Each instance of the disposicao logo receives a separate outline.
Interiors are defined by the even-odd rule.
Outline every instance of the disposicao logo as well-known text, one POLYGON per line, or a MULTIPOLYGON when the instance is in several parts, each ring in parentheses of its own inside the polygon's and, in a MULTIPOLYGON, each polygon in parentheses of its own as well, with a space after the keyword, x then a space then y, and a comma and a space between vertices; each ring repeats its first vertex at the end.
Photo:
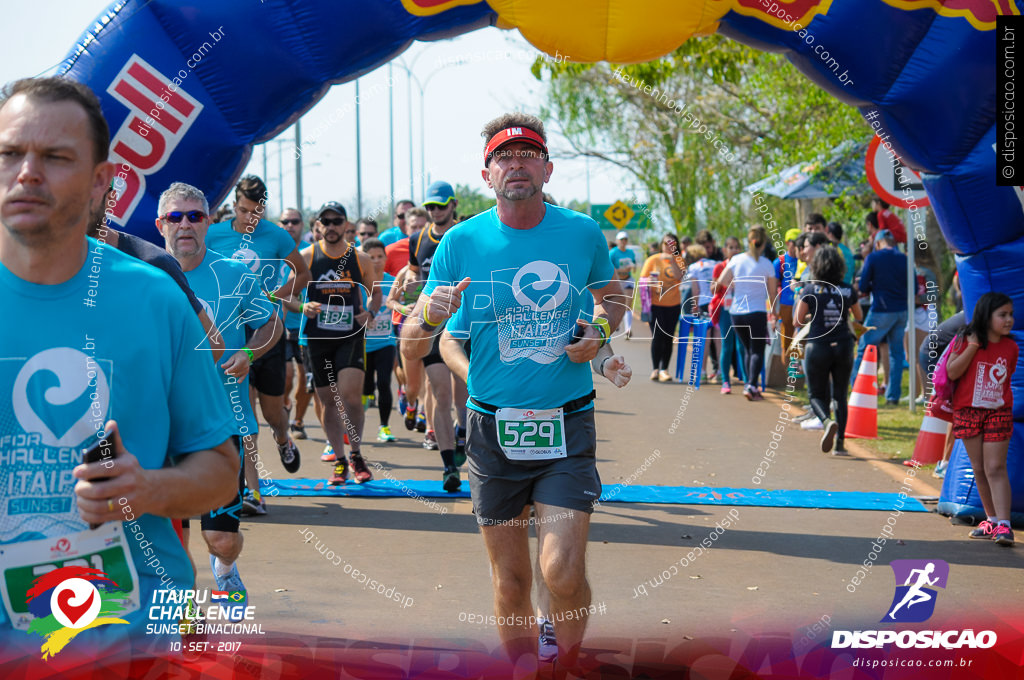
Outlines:
MULTIPOLYGON (((895 560, 890 563, 896 580, 895 592, 892 601, 880 623, 917 623, 925 621, 933 615, 939 588, 946 589, 950 568, 947 562, 940 560, 895 560)), ((939 631, 935 630, 869 630, 853 631, 837 630, 833 632, 831 648, 881 648, 893 643, 899 648, 937 649, 989 648, 995 645, 997 638, 995 631, 987 630, 976 632, 972 629, 939 631)))
POLYGON ((949 564, 941 560, 896 560, 889 563, 895 575, 897 585, 893 599, 888 612, 880 622, 899 622, 903 623, 922 622, 931 617, 935 608, 937 593, 936 587, 945 589, 949 573, 949 564))
POLYGON ((49 572, 37 578, 28 592, 26 602, 29 612, 35 616, 27 631, 46 638, 41 647, 43 659, 55 656, 77 635, 83 631, 109 624, 128 624, 125 620, 111 616, 125 609, 124 600, 116 596, 123 591, 102 570, 79 566, 66 566, 49 572))

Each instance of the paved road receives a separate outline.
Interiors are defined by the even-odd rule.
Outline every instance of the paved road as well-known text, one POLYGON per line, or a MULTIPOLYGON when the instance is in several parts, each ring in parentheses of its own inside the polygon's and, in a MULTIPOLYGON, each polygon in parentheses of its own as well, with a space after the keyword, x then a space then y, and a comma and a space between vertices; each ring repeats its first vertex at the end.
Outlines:
MULTIPOLYGON (((670 640, 766 631, 798 634, 824 616, 833 628, 875 627, 893 596, 893 575, 887 564, 892 559, 939 558, 951 564, 949 585, 939 601, 937 612, 1006 613, 1009 602, 1021 602, 1021 551, 965 539, 966 530, 933 513, 907 513, 896 518, 894 534, 854 593, 847 589, 890 516, 890 512, 715 506, 605 503, 594 514, 587 562, 595 603, 604 603, 605 613, 591 617, 587 639, 670 640), (706 553, 678 566, 730 511, 735 520, 706 553)), ((487 558, 467 500, 444 502, 446 515, 412 499, 272 498, 268 515, 242 521, 246 544, 239 567, 264 630, 362 640, 468 639, 494 645, 494 627, 467 622, 470 614, 493 614, 487 558), (367 589, 318 553, 309 531, 342 560, 414 601, 406 608, 367 589)), ((649 345, 642 337, 615 343, 635 368, 635 381, 624 390, 598 384, 599 471, 605 484, 621 482, 651 460, 635 484, 751 487, 781 412, 779 395, 759 403, 746 402, 740 393, 722 396, 714 385, 687 395, 686 386, 649 382, 649 345)), ((786 427, 777 453, 761 479, 765 488, 898 492, 908 471, 905 467, 855 452, 852 458, 833 458, 817 451, 819 434, 786 427)), ((399 443, 364 447, 366 458, 384 462, 398 479, 439 479, 439 455, 420 448, 421 435, 406 432, 396 415, 392 420, 399 443)), ((324 433, 317 427, 307 427, 312 439, 300 443, 304 461, 297 477, 325 478, 330 466, 318 461, 324 433)), ((287 478, 266 433, 259 443, 274 478, 287 478)), ((200 587, 213 587, 200 539, 194 534, 191 545, 200 557, 200 587)), ((914 495, 938 496, 937 480, 912 480, 914 495)), ((377 415, 371 410, 366 423, 370 439, 376 430, 377 415)))

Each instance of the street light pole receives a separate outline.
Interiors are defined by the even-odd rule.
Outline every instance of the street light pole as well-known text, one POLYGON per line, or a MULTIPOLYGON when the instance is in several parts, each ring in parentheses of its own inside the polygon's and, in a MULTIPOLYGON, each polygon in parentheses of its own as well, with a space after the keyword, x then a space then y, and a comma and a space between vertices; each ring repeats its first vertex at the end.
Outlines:
POLYGON ((393 79, 392 75, 393 71, 391 61, 388 64, 387 76, 389 85, 388 89, 389 99, 389 114, 388 118, 389 126, 389 200, 389 217, 393 223, 393 207, 395 203, 394 160, 394 143, 393 120, 393 79))
POLYGON ((356 145, 356 164, 357 186, 357 205, 356 214, 362 217, 362 189, 361 166, 360 126, 360 108, 359 79, 355 80, 355 123, 356 145))

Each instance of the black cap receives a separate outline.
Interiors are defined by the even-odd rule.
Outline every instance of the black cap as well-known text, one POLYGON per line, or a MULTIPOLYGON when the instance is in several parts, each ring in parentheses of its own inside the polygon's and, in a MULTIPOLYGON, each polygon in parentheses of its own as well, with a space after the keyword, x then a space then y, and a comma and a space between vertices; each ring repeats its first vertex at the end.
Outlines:
POLYGON ((318 221, 325 212, 332 211, 337 213, 347 219, 347 213, 343 205, 336 201, 329 201, 322 206, 316 214, 316 218, 318 221))

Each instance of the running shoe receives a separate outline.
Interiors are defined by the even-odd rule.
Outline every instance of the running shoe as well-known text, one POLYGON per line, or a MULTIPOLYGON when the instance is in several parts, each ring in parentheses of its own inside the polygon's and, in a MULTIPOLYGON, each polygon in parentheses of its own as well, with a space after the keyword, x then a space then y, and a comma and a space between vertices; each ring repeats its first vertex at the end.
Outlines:
POLYGON ((764 399, 762 392, 758 387, 752 387, 753 398, 751 399, 754 401, 763 401, 764 399))
POLYGON ((398 408, 399 412, 404 414, 406 412, 408 404, 404 388, 400 387, 398 391, 398 408))
POLYGON ((230 572, 223 576, 217 576, 215 564, 217 558, 211 554, 210 561, 216 584, 217 590, 229 592, 228 608, 222 605, 222 611, 229 611, 234 615, 228 618, 233 622, 239 622, 244 620, 244 610, 247 603, 247 592, 237 570, 237 563, 233 564, 230 572), (236 599, 236 593, 241 595, 240 599, 236 599))
POLYGON ((667 371, 661 370, 658 374, 658 382, 672 382, 672 377, 667 371))
POLYGON ((713 383, 717 381, 718 377, 718 370, 716 369, 711 372, 712 373, 707 374, 706 379, 706 383, 713 383))
POLYGON ((404 423, 408 431, 413 431, 416 427, 417 414, 416 405, 407 406, 404 412, 404 423))
POLYGON ((296 421, 290 425, 290 431, 294 439, 304 440, 307 439, 307 434, 304 429, 304 424, 300 422, 296 421))
POLYGON ((1012 529, 1008 526, 1001 524, 996 526, 993 535, 994 542, 1000 545, 1007 546, 1014 546, 1014 535, 1012 529))
POLYGON ((832 452, 832 455, 837 456, 845 456, 849 455, 844 442, 843 438, 837 438, 835 445, 832 452))
POLYGON ((246 490, 242 500, 242 505, 241 514, 245 516, 259 516, 267 514, 265 502, 262 497, 258 498, 250 491, 246 490))
POLYGON ((336 462, 337 458, 335 454, 332 446, 329 444, 325 446, 322 456, 321 454, 321 461, 326 462, 336 462))
POLYGON ((346 483, 348 474, 348 464, 343 460, 342 460, 335 463, 331 479, 329 480, 329 484, 333 486, 341 485, 346 483))
POLYGON ((651 373, 650 380, 655 381, 658 379, 659 375, 659 371, 656 369, 651 373))
POLYGON ((436 436, 433 430, 430 430, 426 432, 424 440, 422 445, 424 449, 431 450, 438 450, 439 446, 436 439, 436 436))
POLYGON ((745 398, 749 401, 754 401, 754 391, 752 386, 746 385, 743 390, 743 394, 745 398))
POLYGON ((459 470, 456 468, 449 468, 444 471, 443 478, 443 487, 446 492, 451 493, 459 492, 461 486, 461 482, 459 470))
POLYGON ((454 456, 454 460, 456 467, 461 467, 466 461, 467 457, 465 452, 466 440, 466 429, 456 426, 455 431, 456 439, 456 443, 454 456))
POLYGON ((293 474, 299 470, 300 464, 300 454, 298 448, 290 437, 285 444, 278 444, 279 454, 283 465, 287 472, 293 474))
POLYGON ((392 442, 396 441, 396 439, 391 432, 389 426, 380 426, 378 430, 377 440, 380 442, 392 442))
POLYGON ((353 475, 353 479, 357 484, 361 484, 365 482, 372 481, 373 476, 360 453, 354 452, 350 454, 350 458, 353 475))
POLYGON ((816 417, 806 420, 800 423, 801 429, 806 430, 817 430, 824 429, 824 424, 816 417))
POLYGON ((797 416, 792 419, 792 422, 797 423, 801 423, 816 417, 812 411, 808 411, 801 415, 797 416))
POLYGON ((968 538, 983 539, 992 539, 996 532, 996 527, 987 519, 980 522, 979 525, 968 534, 968 538))
POLYGON ((932 474, 933 477, 941 479, 945 477, 948 461, 942 460, 937 463, 934 470, 932 474))
POLYGON ((539 620, 539 661, 548 663, 553 662, 557 656, 558 651, 554 627, 551 621, 542 616, 539 620))
POLYGON ((423 433, 427 431, 427 423, 426 418, 424 413, 421 412, 416 415, 415 425, 417 432, 423 433))
POLYGON ((721 394, 725 395, 730 394, 731 394, 731 387, 728 381, 727 381, 725 382, 724 382, 721 388, 721 394))
POLYGON ((362 395, 361 399, 362 405, 364 412, 368 410, 369 408, 369 397, 366 395, 362 395))
POLYGON ((830 419, 825 422, 824 431, 820 442, 822 453, 828 453, 833 449, 836 436, 838 432, 838 425, 836 421, 830 419))

